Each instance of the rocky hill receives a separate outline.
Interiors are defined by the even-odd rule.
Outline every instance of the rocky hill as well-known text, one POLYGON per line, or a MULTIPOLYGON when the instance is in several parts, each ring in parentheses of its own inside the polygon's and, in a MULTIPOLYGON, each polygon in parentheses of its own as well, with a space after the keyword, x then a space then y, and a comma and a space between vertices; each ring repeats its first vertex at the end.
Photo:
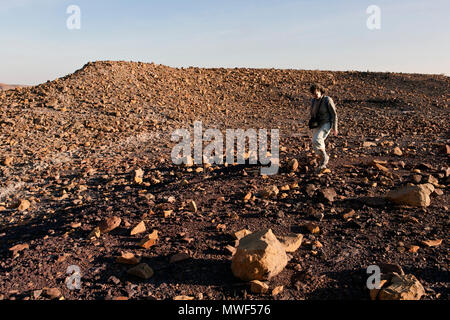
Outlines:
POLYGON ((25 87, 21 85, 11 85, 0 83, 0 91, 3 90, 9 90, 21 87, 25 87))
POLYGON ((445 235, 448 227, 449 125, 450 80, 447 76, 412 74, 258 69, 227 69, 175 68, 146 63, 104 61, 90 63, 66 77, 39 85, 0 92, 0 182, 0 268, 0 297, 11 299, 38 299, 63 296, 67 299, 99 299, 125 297, 132 299, 171 299, 177 296, 190 296, 201 299, 370 299, 365 287, 368 265, 385 263, 396 264, 417 278, 426 290, 423 299, 448 299, 448 246, 445 235), (176 166, 171 161, 171 133, 177 128, 191 128, 195 120, 203 121, 203 128, 280 129, 281 167, 278 175, 262 177, 252 165, 176 166), (254 232, 270 228, 278 238, 294 233, 304 235, 300 248, 288 254, 288 263, 281 272, 267 281, 270 288, 284 286, 279 294, 255 294, 247 282, 234 277, 231 268, 232 255, 238 246, 232 235, 243 228, 254 232), (327 139, 327 147, 331 154, 330 171, 317 175, 307 125, 310 97, 307 90, 313 81, 325 85, 337 105, 340 134, 327 139), (427 205, 398 206, 384 197, 389 192, 408 184, 432 184, 427 205), (69 290, 65 284, 67 268, 73 264, 81 269, 82 290, 69 290), (127 263, 146 263, 155 273, 143 281, 127 263), (96 234, 95 226, 104 226, 108 217, 121 222, 113 231, 96 234), (129 230, 143 222, 147 231, 131 235, 129 230), (151 246, 146 249, 139 245, 148 232, 151 246), (266 193, 265 188, 279 191, 266 193))

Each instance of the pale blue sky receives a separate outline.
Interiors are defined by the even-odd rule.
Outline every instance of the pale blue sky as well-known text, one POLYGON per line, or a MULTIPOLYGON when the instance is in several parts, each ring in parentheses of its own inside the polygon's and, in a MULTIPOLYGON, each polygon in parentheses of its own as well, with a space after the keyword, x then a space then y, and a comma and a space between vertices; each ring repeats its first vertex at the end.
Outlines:
POLYGON ((302 0, 171 0, 162 1, 86 0, 0 0, 0 82, 15 84, 38 84, 73 72, 89 61, 104 60, 118 60, 152 62, 177 67, 197 66, 202 67, 246 67, 336 70, 387 71, 421 73, 450 74, 450 25, 448 15, 450 11, 450 0, 302 0), (67 15, 66 10, 71 3, 81 8, 81 30, 68 30, 66 26, 67 15), (381 7, 381 30, 369 30, 366 26, 368 15, 365 11, 370 4, 381 7))

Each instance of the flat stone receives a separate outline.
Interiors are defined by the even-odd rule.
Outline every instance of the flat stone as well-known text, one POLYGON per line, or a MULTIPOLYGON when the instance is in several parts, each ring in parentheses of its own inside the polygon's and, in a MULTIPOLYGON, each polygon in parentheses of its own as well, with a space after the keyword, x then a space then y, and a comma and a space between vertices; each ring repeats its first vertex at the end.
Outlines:
POLYGON ((363 142, 363 147, 365 147, 365 148, 377 146, 378 145, 374 142, 366 141, 363 142))
POLYGON ((115 229, 119 226, 121 222, 121 218, 119 217, 113 216, 115 217, 109 217, 102 220, 98 226, 100 230, 101 233, 107 233, 115 229))
POLYGON ((180 262, 191 258, 190 257, 187 253, 179 253, 172 255, 170 258, 169 263, 175 263, 180 262))
POLYGON ((250 291, 253 293, 258 294, 262 294, 267 293, 268 289, 269 291, 269 286, 265 283, 258 280, 252 280, 250 283, 250 291))
POLYGON ((420 242, 423 244, 427 246, 428 247, 433 247, 441 245, 443 241, 442 239, 439 239, 435 240, 427 240, 420 242))
POLYGON ((155 244, 159 237, 158 236, 158 231, 156 230, 155 229, 152 233, 146 236, 140 241, 139 246, 143 248, 148 249, 155 244))
POLYGON ((398 147, 395 147, 393 151, 393 154, 397 156, 402 156, 403 154, 402 150, 398 147))
POLYGON ((242 229, 233 233, 232 234, 232 235, 235 240, 239 240, 248 235, 252 233, 250 230, 244 229, 242 229))
POLYGON ((51 299, 57 299, 61 297, 62 295, 61 290, 58 288, 44 288, 44 290, 43 291, 45 296, 51 299))
POLYGON ((195 298, 195 297, 183 295, 179 295, 181 296, 176 296, 172 299, 175 300, 182 300, 180 301, 186 300, 184 301, 194 300, 195 298))
POLYGON ((295 234, 291 233, 293 234, 282 235, 277 237, 280 242, 284 247, 286 252, 287 252, 291 253, 296 251, 301 245, 302 244, 303 236, 302 234, 295 234))
POLYGON ((408 185, 396 190, 389 192, 386 197, 389 200, 397 204, 404 205, 408 205, 418 207, 428 207, 431 202, 430 198, 431 188, 429 185, 408 185))
POLYGON ((275 296, 279 294, 284 290, 284 286, 280 285, 282 286, 279 286, 275 287, 272 291, 272 296, 275 296))
POLYGON ((319 190, 319 194, 321 197, 329 202, 333 202, 335 197, 337 196, 336 191, 332 188, 324 188, 326 189, 321 189, 319 190))
POLYGON ((140 262, 140 258, 135 256, 134 254, 129 252, 124 252, 126 253, 122 253, 121 256, 117 257, 116 260, 119 263, 124 264, 135 265, 139 263, 140 262))
POLYGON ((130 235, 134 235, 142 233, 146 231, 146 227, 144 221, 142 221, 131 230, 130 235))

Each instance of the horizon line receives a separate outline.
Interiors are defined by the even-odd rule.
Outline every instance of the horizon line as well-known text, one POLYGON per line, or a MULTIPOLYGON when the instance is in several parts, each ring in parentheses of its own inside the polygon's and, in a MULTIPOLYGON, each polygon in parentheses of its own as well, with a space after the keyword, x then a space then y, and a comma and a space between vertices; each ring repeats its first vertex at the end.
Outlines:
POLYGON ((15 84, 0 82, 0 85, 13 86, 21 86, 25 87, 38 86, 44 84, 48 82, 52 82, 69 76, 82 69, 86 66, 92 63, 111 62, 137 63, 154 64, 159 66, 163 66, 179 70, 192 68, 203 69, 242 69, 265 70, 283 70, 304 71, 327 72, 343 72, 341 73, 349 72, 372 73, 402 74, 409 75, 416 75, 439 76, 450 77, 450 74, 446 73, 429 73, 415 72, 393 71, 384 71, 368 70, 349 69, 345 70, 339 69, 340 70, 324 69, 305 69, 290 67, 283 68, 269 67, 255 67, 237 66, 233 67, 219 66, 173 66, 165 64, 158 63, 153 61, 148 62, 144 61, 124 60, 93 60, 85 63, 79 68, 65 75, 57 77, 52 80, 49 79, 35 84, 25 84, 15 83, 15 84))

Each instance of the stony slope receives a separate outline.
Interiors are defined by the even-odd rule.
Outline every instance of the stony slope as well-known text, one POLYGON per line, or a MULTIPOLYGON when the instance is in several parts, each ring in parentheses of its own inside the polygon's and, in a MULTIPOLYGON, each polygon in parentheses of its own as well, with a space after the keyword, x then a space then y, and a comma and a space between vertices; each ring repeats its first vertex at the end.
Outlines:
POLYGON ((246 227, 253 231, 266 227, 281 235, 291 231, 305 233, 306 241, 320 240, 324 247, 318 251, 305 244, 292 257, 286 269, 271 281, 270 286, 284 285, 285 289, 276 299, 369 298, 364 288, 366 266, 382 261, 398 263, 418 277, 427 289, 426 299, 448 299, 448 246, 445 240, 440 246, 427 248, 420 244, 422 240, 445 239, 448 223, 448 165, 450 80, 445 76, 410 74, 259 69, 178 69, 153 64, 105 61, 89 63, 71 75, 37 86, 0 92, 1 180, 0 198, 1 292, 6 298, 31 297, 34 291, 47 287, 59 287, 66 298, 100 299, 124 295, 133 298, 171 298, 179 294, 196 295, 202 291, 205 299, 272 298, 268 296, 247 295, 248 286, 233 277, 230 270, 230 254, 223 248, 233 242, 229 233, 246 227), (170 134, 175 128, 191 127, 195 120, 202 120, 204 128, 280 128, 283 164, 296 157, 300 165, 298 172, 288 174, 283 168, 279 175, 263 178, 250 167, 232 166, 197 172, 174 166, 170 160, 170 134), (335 158, 330 163, 332 174, 312 175, 313 163, 306 126, 309 103, 308 88, 313 81, 324 84, 337 104, 340 121, 340 136, 328 138, 328 147, 335 158), (419 179, 426 181, 435 178, 441 192, 432 194, 432 205, 426 209, 395 207, 378 197, 402 184, 419 179), (146 282, 126 275, 127 267, 114 262, 121 251, 131 251, 154 268, 156 274, 146 282), (140 236, 129 236, 129 229, 144 219, 148 229, 158 229, 160 236, 158 243, 147 251, 136 246, 140 236), (271 201, 257 197, 245 203, 242 198, 251 190, 255 195, 263 186, 299 183, 299 187, 271 201), (94 241, 88 240, 88 234, 104 216, 120 216, 123 222, 120 228, 94 241), (83 275, 83 290, 70 292, 64 285, 68 265, 80 265, 83 275), (319 212, 324 212, 319 235, 310 235, 300 226, 316 219, 319 212), (331 203, 321 201, 315 188, 333 187, 339 196, 331 203), (389 172, 379 172, 367 165, 372 159, 385 160, 389 172), (169 256, 185 251, 191 258, 175 264, 169 262, 169 256), (199 209, 196 214, 186 213, 183 204, 193 198, 199 209), (132 176, 138 167, 145 171, 143 184, 136 184, 132 176), (340 215, 353 208, 358 214, 347 222, 340 215), (27 244, 29 248, 14 254, 8 249, 18 244, 27 244), (18 201, 30 200, 30 209, 17 210, 18 201), (163 205, 175 211, 165 219, 159 210, 163 205), (391 154, 396 145, 404 152, 401 157, 391 154), (422 246, 417 253, 408 252, 409 245, 422 246), (372 141, 376 146, 364 148, 363 141, 372 141), (170 196, 176 197, 174 203, 167 203, 170 196))
POLYGON ((0 91, 3 90, 9 90, 21 87, 25 87, 27 86, 19 85, 15 85, 0 83, 0 91))

